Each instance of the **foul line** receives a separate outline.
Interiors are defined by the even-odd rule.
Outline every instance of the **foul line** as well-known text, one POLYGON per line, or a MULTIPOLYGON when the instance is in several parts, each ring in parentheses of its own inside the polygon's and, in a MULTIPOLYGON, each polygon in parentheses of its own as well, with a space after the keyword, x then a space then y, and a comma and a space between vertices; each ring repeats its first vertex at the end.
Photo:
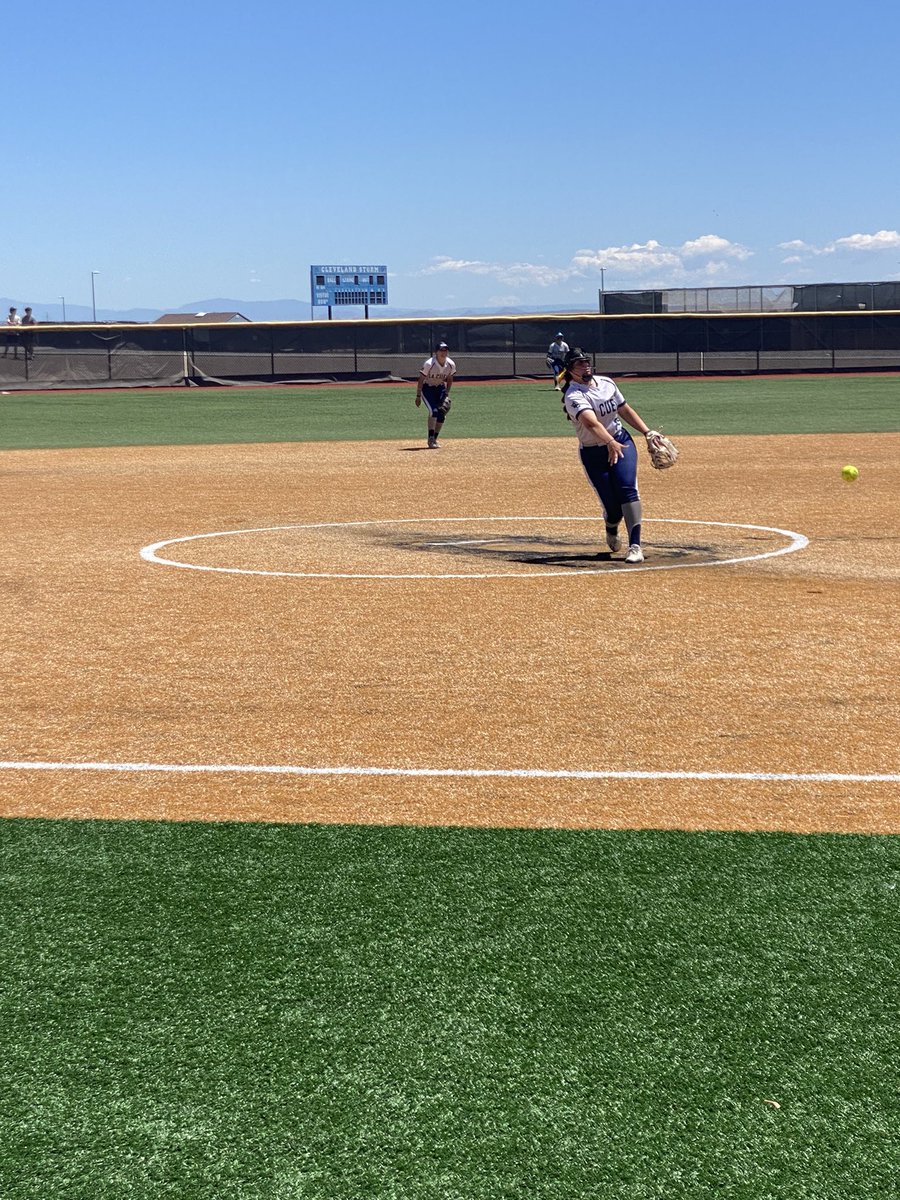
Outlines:
POLYGON ((0 761, 0 770, 197 774, 243 774, 297 776, 380 776, 385 777, 487 779, 496 778, 566 780, 646 780, 847 783, 900 783, 900 773, 876 774, 817 772, 806 773, 655 770, 577 770, 438 768, 419 768, 360 766, 324 766, 241 764, 193 764, 18 761, 0 761))

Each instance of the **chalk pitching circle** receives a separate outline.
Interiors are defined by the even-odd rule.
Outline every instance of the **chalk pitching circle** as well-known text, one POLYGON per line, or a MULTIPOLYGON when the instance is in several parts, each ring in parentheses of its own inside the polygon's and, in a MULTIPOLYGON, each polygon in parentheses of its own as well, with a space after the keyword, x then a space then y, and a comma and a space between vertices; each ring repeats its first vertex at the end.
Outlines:
POLYGON ((763 560, 803 550, 809 543, 805 535, 784 529, 743 523, 665 518, 646 520, 642 524, 670 524, 746 530, 774 534, 787 539, 787 544, 766 552, 713 561, 656 565, 645 564, 611 572, 608 566, 578 570, 545 570, 525 572, 417 573, 365 573, 282 571, 206 565, 186 562, 164 556, 159 552, 170 546, 208 539, 249 536, 255 534, 301 530, 432 524, 443 526, 454 524, 581 522, 598 523, 596 517, 526 516, 496 517, 409 518, 291 524, 266 527, 211 532, 158 541, 141 549, 140 557, 150 563, 184 569, 229 574, 312 579, 411 580, 454 580, 519 579, 595 575, 620 576, 649 571, 696 569, 763 560))

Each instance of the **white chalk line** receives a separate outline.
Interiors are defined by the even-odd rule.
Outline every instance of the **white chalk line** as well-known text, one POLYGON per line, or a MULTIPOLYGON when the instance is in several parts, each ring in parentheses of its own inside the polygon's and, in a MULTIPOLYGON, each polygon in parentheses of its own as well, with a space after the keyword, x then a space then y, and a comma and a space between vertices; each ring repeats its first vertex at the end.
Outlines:
POLYGON ((713 781, 815 783, 900 783, 900 773, 877 774, 822 772, 765 772, 657 770, 566 770, 520 769, 433 768, 362 766, 318 766, 250 764, 192 764, 76 761, 72 762, 25 761, 0 761, 0 770, 26 771, 266 775, 312 777, 357 777, 362 776, 387 777, 471 779, 578 780, 713 781))
POLYGON ((789 539, 788 545, 757 554, 706 562, 653 565, 644 564, 618 568, 607 563, 602 567, 589 569, 463 573, 378 573, 281 571, 218 566, 190 563, 162 556, 158 552, 168 546, 200 540, 294 530, 364 527, 376 525, 480 523, 495 522, 600 522, 598 517, 523 516, 505 517, 484 517, 412 518, 386 518, 371 520, 292 524, 213 532, 163 540, 143 547, 139 556, 148 562, 182 569, 242 575, 318 579, 403 580, 449 580, 522 579, 595 575, 619 576, 642 572, 715 567, 768 559, 802 550, 809 544, 807 537, 799 533, 774 527, 728 522, 667 518, 647 519, 642 524, 666 523, 717 527, 775 534, 789 539))

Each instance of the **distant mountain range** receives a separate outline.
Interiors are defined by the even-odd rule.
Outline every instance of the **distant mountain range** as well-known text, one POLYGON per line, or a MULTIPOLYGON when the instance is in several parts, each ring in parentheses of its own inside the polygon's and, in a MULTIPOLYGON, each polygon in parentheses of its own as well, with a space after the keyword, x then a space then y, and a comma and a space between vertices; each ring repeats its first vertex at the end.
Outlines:
MULTIPOLYGON (((293 299, 261 301, 224 298, 214 298, 191 302, 169 309, 144 309, 114 310, 97 306, 96 316, 98 321, 151 323, 166 312, 183 313, 187 316, 208 312, 239 312, 252 321, 304 321, 326 319, 325 309, 317 308, 314 314, 310 303, 293 299)), ((585 312, 584 308, 567 305, 552 306, 509 306, 457 308, 448 310, 399 308, 392 306, 369 306, 369 318, 413 318, 543 314, 585 312)), ((26 303, 31 305, 38 322, 91 322, 94 310, 89 306, 66 303, 65 308, 58 302, 53 303, 0 297, 0 317, 14 304, 21 314, 26 303)), ((362 307, 336 313, 332 315, 356 320, 364 315, 362 307)))

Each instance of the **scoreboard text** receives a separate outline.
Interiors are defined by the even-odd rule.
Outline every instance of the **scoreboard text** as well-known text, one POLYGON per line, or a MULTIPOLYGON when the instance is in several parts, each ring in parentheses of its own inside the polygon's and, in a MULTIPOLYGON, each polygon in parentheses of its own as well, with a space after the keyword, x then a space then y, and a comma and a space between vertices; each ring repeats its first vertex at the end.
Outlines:
POLYGON ((385 265, 314 265, 310 267, 311 289, 311 302, 313 306, 384 305, 388 303, 387 279, 387 269, 385 265))

